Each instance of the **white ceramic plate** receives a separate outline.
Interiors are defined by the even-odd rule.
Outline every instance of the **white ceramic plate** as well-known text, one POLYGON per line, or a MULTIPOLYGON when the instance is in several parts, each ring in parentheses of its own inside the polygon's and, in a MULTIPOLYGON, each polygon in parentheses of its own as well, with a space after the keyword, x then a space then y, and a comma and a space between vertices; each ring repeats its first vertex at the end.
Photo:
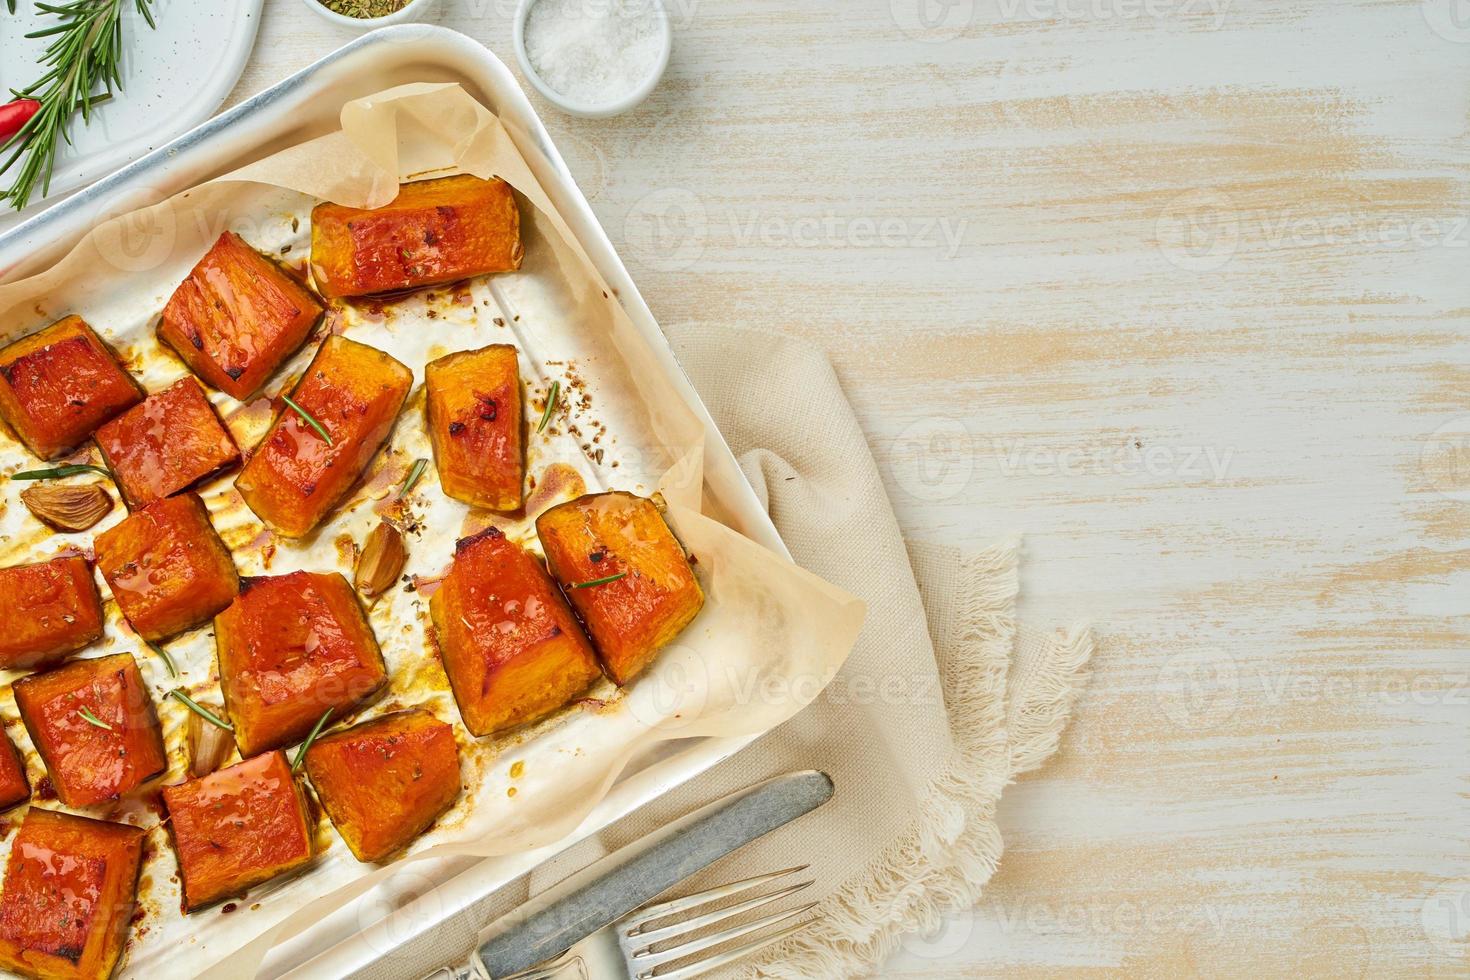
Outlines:
MULTIPOLYGON (((150 30, 130 0, 124 0, 123 33, 123 92, 96 109, 89 126, 76 119, 71 130, 72 144, 59 152, 48 198, 51 202, 126 165, 208 118, 230 93, 248 61, 259 23, 262 0, 153 0, 152 9, 157 30, 150 30)), ((19 0, 12 16, 0 2, 0 101, 8 101, 9 90, 23 88, 42 73, 36 62, 51 39, 28 39, 23 35, 57 22, 56 17, 36 11, 33 0, 19 0)), ((16 215, 9 210, 0 213, 0 230, 16 223, 16 215)), ((14 170, 0 177, 0 186, 9 187, 14 170)), ((24 214, 38 210, 39 191, 24 214)))

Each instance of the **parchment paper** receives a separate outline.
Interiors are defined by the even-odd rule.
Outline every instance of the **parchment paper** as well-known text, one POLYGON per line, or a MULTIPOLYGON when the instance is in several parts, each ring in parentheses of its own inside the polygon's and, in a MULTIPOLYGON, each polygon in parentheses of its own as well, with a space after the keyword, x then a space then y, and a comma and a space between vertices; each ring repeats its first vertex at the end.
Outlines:
MULTIPOLYGON (((391 674, 390 691, 353 721, 420 703, 456 726, 465 790, 454 809, 398 858, 399 862, 456 854, 492 856, 545 846, 573 831, 634 755, 668 738, 751 735, 775 727, 812 701, 846 658, 863 617, 862 603, 701 513, 703 430, 546 196, 498 120, 455 85, 414 84, 344 105, 341 131, 301 144, 148 208, 103 221, 66 258, 39 276, 0 287, 0 340, 9 341, 73 311, 86 317, 151 392, 187 373, 152 335, 167 296, 219 234, 227 228, 304 274, 309 250, 309 211, 319 198, 371 208, 392 200, 399 180, 464 172, 507 179, 519 192, 526 257, 522 271, 414 294, 391 303, 336 304, 322 326, 387 351, 415 370, 417 385, 385 449, 352 496, 310 539, 276 539, 256 520, 225 477, 201 492, 243 575, 277 574, 300 568, 352 572, 359 542, 385 516, 409 529, 409 580, 372 603, 369 612, 391 674), (428 597, 449 564, 454 539, 491 523, 539 553, 531 521, 541 510, 586 491, 608 488, 663 494, 672 527, 693 557, 708 599, 701 614, 640 678, 622 692, 603 681, 584 700, 536 726, 499 738, 473 739, 462 727, 428 631, 428 597), (566 410, 529 440, 526 514, 512 519, 470 509, 441 495, 432 463, 405 503, 395 496, 415 459, 432 457, 423 424, 422 366, 435 356, 496 342, 517 343, 533 431, 551 381, 559 381, 566 410)), ((111 805, 78 811, 151 828, 137 923, 120 976, 251 976, 269 946, 363 893, 394 867, 358 864, 324 818, 317 831, 322 852, 308 872, 259 887, 239 902, 183 916, 173 852, 159 820, 156 787, 183 779, 185 709, 163 694, 182 684, 199 700, 219 702, 212 630, 204 627, 167 645, 183 676, 175 680, 124 623, 109 597, 107 637, 83 656, 129 651, 139 660, 165 728, 172 766, 167 776, 111 805)), ((76 536, 49 533, 18 502, 19 484, 5 484, 0 509, 0 565, 89 548, 92 536, 124 517, 121 506, 93 530, 76 536)), ((270 397, 242 404, 215 392, 212 399, 247 452, 271 422, 270 397)), ((43 771, 13 706, 7 673, 0 710, 36 781, 43 771)), ((15 440, 0 436, 0 474, 38 466, 15 440)), ((318 336, 266 387, 267 396, 286 390, 313 353, 318 336)), ((89 444, 70 461, 98 461, 89 444)))

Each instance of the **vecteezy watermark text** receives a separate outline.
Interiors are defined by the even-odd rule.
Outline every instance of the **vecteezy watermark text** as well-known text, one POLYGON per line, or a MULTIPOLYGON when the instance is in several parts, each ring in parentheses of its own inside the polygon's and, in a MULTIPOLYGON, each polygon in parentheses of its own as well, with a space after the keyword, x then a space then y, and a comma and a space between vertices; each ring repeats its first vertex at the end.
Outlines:
POLYGON ((815 214, 774 213, 760 210, 719 209, 708 206, 699 194, 680 188, 665 188, 644 196, 631 207, 624 220, 624 237, 632 253, 642 264, 660 271, 684 271, 698 263, 710 243, 719 242, 742 248, 757 246, 772 249, 833 250, 919 249, 937 252, 941 260, 952 260, 962 248, 969 218, 950 216, 846 214, 831 208, 815 214))

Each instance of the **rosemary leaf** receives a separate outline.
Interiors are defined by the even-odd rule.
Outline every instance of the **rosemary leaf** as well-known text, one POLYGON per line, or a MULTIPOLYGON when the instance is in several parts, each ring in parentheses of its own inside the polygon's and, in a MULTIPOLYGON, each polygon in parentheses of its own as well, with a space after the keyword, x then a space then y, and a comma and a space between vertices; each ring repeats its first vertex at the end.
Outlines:
POLYGON ((59 467, 19 472, 8 477, 13 481, 31 481, 60 479, 88 472, 95 472, 112 479, 113 474, 107 469, 89 464, 71 464, 59 467))
POLYGON ((109 731, 113 730, 112 726, 96 717, 87 707, 81 707, 76 713, 85 721, 89 724, 109 731))
POLYGON ((218 717, 194 701, 181 689, 174 689, 168 693, 181 702, 192 711, 207 721, 224 730, 233 731, 233 726, 218 717))
POLYGON ((625 577, 628 573, 624 571, 609 576, 588 581, 573 584, 568 587, 572 589, 579 589, 597 586, 615 581, 625 577))
POLYGON ((168 670, 171 677, 177 677, 178 673, 174 663, 169 655, 163 646, 152 641, 145 640, 146 645, 155 653, 162 658, 168 670))
POLYGON ((321 424, 291 398, 283 394, 282 397, 285 403, 292 409, 311 427, 324 439, 328 446, 334 445, 332 438, 321 424))
POLYGON ((407 495, 417 482, 421 476, 424 470, 428 460, 423 458, 417 458, 397 495, 400 500, 407 495))
POLYGON ((330 717, 333 710, 329 708, 319 719, 305 740, 301 745, 291 767, 293 772, 298 771, 306 756, 307 751, 317 738, 323 727, 330 717))
POLYGON ((538 434, 543 431, 554 413, 559 397, 559 380, 554 380, 548 392, 545 409, 536 430, 538 434))

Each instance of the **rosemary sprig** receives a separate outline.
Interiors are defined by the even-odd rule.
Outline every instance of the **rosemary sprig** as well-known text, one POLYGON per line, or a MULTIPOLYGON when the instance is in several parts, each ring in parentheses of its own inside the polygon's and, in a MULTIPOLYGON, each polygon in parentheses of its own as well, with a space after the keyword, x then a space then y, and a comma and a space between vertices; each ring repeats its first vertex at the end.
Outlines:
POLYGON ((89 464, 70 464, 59 467, 19 472, 11 475, 9 479, 15 481, 27 481, 60 479, 88 472, 98 473, 111 479, 113 475, 110 471, 104 468, 89 464))
POLYGON ((427 464, 428 460, 424 458, 417 458, 397 495, 400 500, 407 495, 420 478, 427 464))
POLYGON ((86 707, 82 707, 75 712, 85 721, 95 727, 101 728, 109 731, 113 730, 112 726, 98 718, 86 707))
POLYGON ((177 677, 178 673, 174 663, 169 655, 163 646, 152 641, 145 640, 146 645, 155 653, 162 658, 168 670, 171 677, 177 677))
POLYGON ((333 709, 329 708, 319 719, 305 740, 301 745, 291 767, 293 772, 298 771, 306 756, 307 751, 317 738, 321 730, 332 714, 333 709))
POLYGON ((587 588, 609 583, 625 577, 628 573, 625 571, 601 578, 573 584, 568 587, 572 589, 578 589, 587 588))
POLYGON ((285 403, 292 409, 311 427, 324 439, 328 446, 334 445, 332 438, 319 422, 289 396, 283 394, 282 397, 285 403))
POLYGON ((536 430, 538 434, 542 432, 553 415, 559 396, 559 380, 554 380, 551 385, 547 397, 545 410, 536 430))
POLYGON ((181 702, 192 711, 217 727, 232 732, 234 727, 197 703, 180 689, 174 689, 168 693, 181 702))
MULTIPOLYGON (((54 37, 39 60, 46 72, 24 89, 13 91, 16 98, 36 98, 42 106, 20 129, 0 146, 0 153, 14 150, 0 167, 1 175, 23 160, 9 189, 0 194, 16 210, 24 208, 38 187, 42 196, 47 195, 61 139, 70 144, 69 129, 74 114, 80 110, 85 124, 94 105, 121 89, 122 34, 121 15, 125 0, 70 0, 61 4, 37 0, 36 9, 58 17, 58 23, 25 35, 29 38, 54 37), (99 83, 105 91, 93 94, 99 83)), ((150 7, 154 0, 131 0, 150 28, 156 27, 150 7)), ((14 12, 16 2, 9 0, 10 11, 14 12)))

